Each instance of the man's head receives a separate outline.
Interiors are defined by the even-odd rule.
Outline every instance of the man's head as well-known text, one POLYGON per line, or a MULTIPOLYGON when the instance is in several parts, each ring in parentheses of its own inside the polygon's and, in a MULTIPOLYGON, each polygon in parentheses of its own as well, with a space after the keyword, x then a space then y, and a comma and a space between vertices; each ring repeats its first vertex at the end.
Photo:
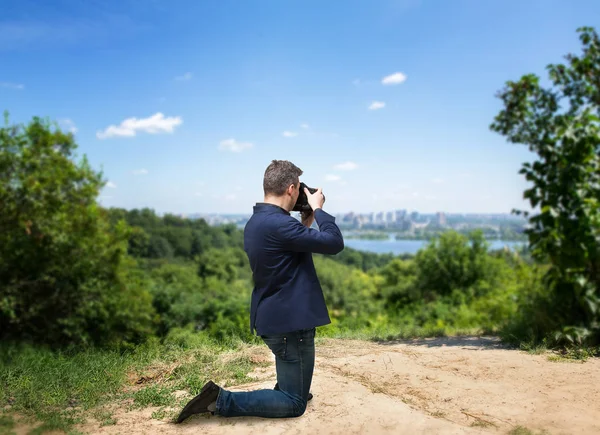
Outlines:
POLYGON ((263 186, 265 201, 274 203, 289 211, 293 208, 298 198, 300 182, 299 178, 304 172, 292 163, 285 160, 273 160, 265 170, 263 181, 263 186))

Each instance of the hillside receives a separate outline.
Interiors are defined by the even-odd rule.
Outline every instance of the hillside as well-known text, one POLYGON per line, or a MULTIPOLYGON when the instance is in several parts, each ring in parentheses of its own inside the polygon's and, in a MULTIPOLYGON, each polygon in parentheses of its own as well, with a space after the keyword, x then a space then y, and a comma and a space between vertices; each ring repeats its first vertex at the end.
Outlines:
MULTIPOLYGON (((593 358, 586 361, 566 360, 553 353, 535 354, 503 347, 496 338, 484 337, 424 339, 382 344, 355 340, 318 339, 317 361, 312 391, 315 396, 304 415, 297 419, 274 420, 254 418, 227 419, 215 416, 196 416, 177 426, 170 421, 179 408, 173 408, 161 418, 157 418, 158 407, 128 411, 127 402, 113 404, 113 424, 102 426, 94 418, 76 428, 84 433, 105 434, 223 434, 227 433, 246 434, 314 433, 325 434, 422 434, 589 434, 600 433, 600 410, 597 405, 600 398, 600 360, 593 358)), ((234 391, 273 387, 275 371, 271 355, 265 346, 254 346, 247 350, 258 365, 251 374, 255 382, 237 386, 234 391)), ((151 383, 164 378, 164 373, 153 372, 138 379, 132 378, 132 388, 140 381, 151 383)), ((17 433, 26 433, 29 428, 17 426, 17 433)), ((182 399, 188 399, 187 392, 175 392, 182 399)))

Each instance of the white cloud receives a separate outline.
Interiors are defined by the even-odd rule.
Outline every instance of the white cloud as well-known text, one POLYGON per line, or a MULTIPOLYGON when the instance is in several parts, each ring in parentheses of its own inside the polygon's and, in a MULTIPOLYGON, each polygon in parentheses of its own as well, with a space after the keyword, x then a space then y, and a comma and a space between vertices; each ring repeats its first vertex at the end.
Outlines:
POLYGON ((191 80, 192 76, 192 73, 190 72, 186 72, 186 73, 180 76, 175 77, 175 80, 180 81, 187 81, 191 80))
POLYGON ((223 198, 227 201, 233 201, 237 199, 237 196, 234 194, 228 194, 223 198))
POLYGON ((105 186, 105 187, 110 188, 117 188, 117 185, 114 183, 110 181, 108 181, 105 186))
POLYGON ((74 123, 71 119, 65 118, 67 119, 63 119, 59 120, 59 125, 74 134, 77 133, 78 130, 74 123))
POLYGON ((368 108, 370 110, 378 110, 383 108, 386 106, 385 102, 375 101, 374 100, 368 108))
POLYGON ((301 123, 301 128, 305 129, 309 129, 310 127, 308 124, 304 123, 302 125, 301 123))
POLYGON ((342 163, 341 163, 334 166, 334 169, 348 171, 356 169, 359 166, 355 163, 350 161, 342 163))
POLYGON ((435 184, 440 184, 444 183, 444 179, 440 178, 434 178, 430 181, 435 184))
POLYGON ((139 119, 134 117, 125 119, 120 125, 112 125, 108 127, 103 131, 98 131, 96 135, 98 139, 105 139, 117 136, 126 137, 135 137, 137 132, 145 132, 150 134, 165 133, 172 133, 176 127, 182 124, 181 117, 166 117, 159 112, 149 117, 139 119))
POLYGON ((253 147, 253 144, 248 142, 239 142, 232 138, 225 140, 221 141, 219 145, 219 149, 222 150, 234 152, 241 152, 245 150, 253 147))
POLYGON ((297 132, 285 131, 281 134, 285 137, 289 138, 297 136, 298 134, 297 132))
POLYGON ((325 177, 326 182, 327 181, 333 181, 331 182, 340 181, 341 179, 341 177, 337 175, 329 174, 325 177))
POLYGON ((131 172, 135 175, 144 175, 148 174, 148 170, 144 169, 138 169, 131 172))
POLYGON ((400 72, 395 73, 387 76, 382 79, 382 84, 387 85, 395 85, 403 83, 407 79, 406 75, 400 72))
POLYGON ((13 83, 7 82, 0 82, 0 87, 18 90, 22 90, 26 87, 22 84, 13 83))
POLYGON ((196 191, 195 196, 199 197, 201 197, 204 195, 200 192, 197 192, 196 191))

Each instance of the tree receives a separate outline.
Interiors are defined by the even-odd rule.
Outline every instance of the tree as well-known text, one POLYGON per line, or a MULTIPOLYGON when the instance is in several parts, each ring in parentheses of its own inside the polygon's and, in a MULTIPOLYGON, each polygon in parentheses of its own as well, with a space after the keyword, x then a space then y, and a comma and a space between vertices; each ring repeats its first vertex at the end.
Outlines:
POLYGON ((509 142, 527 145, 531 151, 538 155, 534 163, 524 163, 520 172, 533 185, 523 193, 536 213, 530 216, 530 228, 526 231, 533 257, 551 264, 546 283, 552 287, 550 306, 554 316, 555 339, 571 342, 597 341, 600 337, 600 130, 600 40, 594 28, 584 27, 578 30, 584 50, 580 56, 570 54, 566 56, 567 64, 551 64, 547 68, 551 85, 543 88, 538 77, 532 74, 525 75, 518 81, 509 81, 498 95, 504 106, 491 125, 492 130, 505 136, 509 142))
POLYGON ((476 284, 480 280, 484 278, 491 270, 489 266, 488 245, 481 231, 475 231, 468 237, 453 231, 449 231, 442 234, 433 240, 423 249, 418 252, 415 258, 415 263, 417 271, 417 281, 422 291, 422 295, 426 300, 433 299, 439 295, 449 295, 455 290, 465 291, 476 284))
POLYGON ((151 331, 152 310, 150 297, 138 280, 131 275, 131 267, 125 264, 127 244, 127 228, 122 222, 111 228, 107 213, 95 201, 103 183, 102 174, 94 172, 84 157, 78 165, 71 160, 77 147, 72 134, 67 134, 36 117, 29 125, 10 125, 7 114, 5 126, 0 129, 0 339, 29 340, 55 344, 136 341, 151 331))

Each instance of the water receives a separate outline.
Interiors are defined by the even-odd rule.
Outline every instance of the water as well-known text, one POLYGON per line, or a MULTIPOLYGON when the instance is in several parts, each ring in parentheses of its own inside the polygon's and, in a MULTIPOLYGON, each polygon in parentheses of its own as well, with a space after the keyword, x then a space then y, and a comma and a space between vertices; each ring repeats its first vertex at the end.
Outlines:
MULTIPOLYGON (((408 254, 415 254, 427 245, 429 241, 425 240, 396 240, 394 239, 380 240, 352 239, 346 238, 344 240, 345 246, 358 250, 383 254, 386 253, 391 253, 395 255, 408 254)), ((517 249, 526 243, 519 241, 507 241, 495 240, 489 241, 490 249, 502 249, 506 246, 510 249, 517 249)))

